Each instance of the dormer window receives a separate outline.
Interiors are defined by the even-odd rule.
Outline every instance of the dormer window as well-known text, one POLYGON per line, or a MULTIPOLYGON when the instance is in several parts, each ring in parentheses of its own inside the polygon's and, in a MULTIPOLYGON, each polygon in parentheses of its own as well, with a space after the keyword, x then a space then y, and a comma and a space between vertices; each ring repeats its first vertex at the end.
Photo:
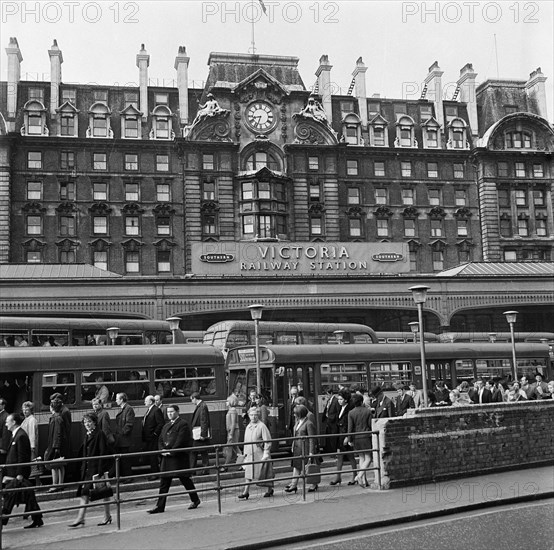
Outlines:
POLYGON ((91 108, 89 112, 89 126, 87 129, 86 136, 94 138, 113 138, 113 132, 110 125, 110 119, 111 111, 104 103, 96 102, 91 108))
POLYGON ((468 149, 469 145, 467 141, 467 127, 465 121, 459 118, 454 118, 448 125, 448 134, 447 149, 468 149))
POLYGON ((424 148, 438 148, 439 146, 440 126, 437 120, 431 117, 425 121, 422 125, 423 143, 424 148))
POLYGON ((139 139, 141 136, 141 121, 142 113, 133 105, 128 105, 121 113, 121 134, 124 139, 139 139))
POLYGON ((361 120, 358 115, 353 113, 349 113, 344 116, 342 120, 342 131, 343 141, 348 144, 359 145, 363 144, 361 133, 361 120))
POLYGON ((175 135, 172 129, 172 112, 166 105, 158 105, 152 112, 153 121, 152 124, 152 129, 150 133, 150 139, 163 139, 167 140, 174 139, 175 135))
POLYGON ((21 135, 38 136, 48 136, 49 132, 46 123, 46 110, 40 101, 34 99, 27 102, 24 107, 24 125, 21 129, 21 135))
POLYGON ((78 111, 74 105, 68 99, 55 111, 58 113, 60 120, 59 130, 60 134, 59 135, 63 137, 78 137, 78 111))
POLYGON ((523 131, 516 131, 512 132, 507 132, 505 135, 505 144, 507 149, 530 149, 532 146, 532 138, 531 133, 523 131))
POLYGON ((139 137, 138 134, 139 123, 137 117, 126 117, 124 121, 124 138, 135 138, 139 137))
POLYGON ((61 93, 61 97, 62 103, 63 103, 67 102, 73 104, 71 105, 76 105, 76 90, 74 89, 62 89, 61 93))
POLYGON ((404 115, 399 117, 396 126, 397 126, 395 143, 395 147, 417 147, 417 141, 415 140, 414 129, 414 122, 412 118, 406 115, 404 115))
POLYGON ((369 142, 370 146, 383 147, 387 146, 388 142, 388 131, 387 127, 388 123, 381 115, 377 114, 369 121, 369 142))

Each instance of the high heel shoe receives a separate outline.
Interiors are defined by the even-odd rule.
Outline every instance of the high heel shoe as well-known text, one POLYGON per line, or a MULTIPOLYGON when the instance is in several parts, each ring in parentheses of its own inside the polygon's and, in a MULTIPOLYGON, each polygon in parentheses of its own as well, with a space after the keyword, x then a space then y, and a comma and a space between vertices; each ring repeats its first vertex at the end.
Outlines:
POLYGON ((335 486, 335 485, 339 485, 341 484, 341 480, 334 480, 336 481, 332 481, 331 480, 330 485, 335 486))
POLYGON ((308 488, 308 492, 310 493, 318 491, 318 485, 315 485, 315 486, 308 488))
POLYGON ((356 479, 353 480, 348 482, 347 485, 351 486, 354 485, 358 484, 358 480, 356 479))
POLYGON ((246 493, 238 495, 238 499, 244 500, 248 500, 249 498, 249 493, 246 493))
POLYGON ((263 497, 266 498, 272 497, 274 494, 274 489, 270 488, 272 489, 267 489, 269 490, 265 493, 264 493, 263 497))
POLYGON ((298 488, 296 487, 298 486, 289 486, 289 487, 284 489, 284 492, 289 493, 296 493, 298 488))
POLYGON ((81 519, 68 526, 70 528, 76 528, 80 526, 85 526, 85 520, 83 519, 81 519))
POLYGON ((110 515, 109 517, 104 520, 104 521, 97 524, 99 526, 104 526, 112 523, 112 518, 110 515))

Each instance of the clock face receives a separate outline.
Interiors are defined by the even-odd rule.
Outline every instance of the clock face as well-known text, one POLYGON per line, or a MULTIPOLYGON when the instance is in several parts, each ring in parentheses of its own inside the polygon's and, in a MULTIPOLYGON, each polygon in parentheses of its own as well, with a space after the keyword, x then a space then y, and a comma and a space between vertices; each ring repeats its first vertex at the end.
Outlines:
POLYGON ((257 131, 266 131, 273 127, 275 120, 274 112, 268 104, 263 102, 255 102, 248 107, 246 113, 246 121, 251 128, 257 131))

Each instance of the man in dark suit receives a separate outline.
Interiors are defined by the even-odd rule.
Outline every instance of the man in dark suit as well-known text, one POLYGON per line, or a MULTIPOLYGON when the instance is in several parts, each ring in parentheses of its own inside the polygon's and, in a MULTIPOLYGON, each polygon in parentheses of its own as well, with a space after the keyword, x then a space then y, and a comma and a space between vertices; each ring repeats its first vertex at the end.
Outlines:
MULTIPOLYGON (((144 403, 147 408, 143 418, 142 427, 142 439, 143 445, 142 450, 146 452, 158 450, 158 445, 159 439, 164 423, 163 414, 161 410, 155 405, 155 401, 153 395, 149 395, 145 397, 144 403)), ((156 474, 159 470, 159 464, 158 455, 149 455, 148 458, 150 462, 151 469, 151 473, 156 474)))
MULTIPOLYGON (((124 393, 118 393, 116 396, 116 403, 120 409, 116 416, 115 444, 114 449, 116 454, 124 454, 128 453, 131 446, 132 441, 131 437, 135 419, 134 409, 127 403, 127 395, 124 393)), ((121 459, 121 475, 127 477, 131 475, 130 461, 121 459)), ((125 479, 122 483, 129 483, 133 479, 125 479)))
MULTIPOLYGON (((338 396, 332 392, 332 388, 328 388, 329 396, 323 412, 322 419, 325 426, 325 431, 323 432, 327 435, 338 434, 338 416, 341 408, 338 402, 338 396)), ((337 436, 325 437, 323 448, 327 453, 336 452, 337 446, 337 436)))
MULTIPOLYGON (((31 448, 29 438, 25 430, 21 429, 22 418, 17 412, 8 416, 5 422, 7 428, 11 436, 9 447, 6 458, 5 477, 3 483, 6 478, 10 478, 17 483, 28 482, 31 471, 31 466, 20 466, 17 464, 31 462, 31 448)), ((26 503, 25 512, 29 512, 32 519, 32 523, 25 526, 24 529, 41 527, 44 523, 42 519, 42 515, 33 490, 26 490, 23 497, 26 503)), ((4 504, 3 514, 7 515, 11 513, 15 502, 15 498, 11 498, 7 494, 4 504)), ((8 524, 8 518, 3 518, 3 525, 8 524)))
POLYGON ((474 386, 474 391, 469 393, 469 396, 474 404, 483 404, 492 402, 492 395, 491 391, 486 388, 482 379, 476 379, 474 386))
POLYGON ((412 396, 407 393, 407 387, 403 383, 399 383, 394 386, 397 390, 397 395, 394 406, 395 412, 395 416, 399 417, 404 415, 407 411, 407 410, 411 408, 415 409, 415 404, 412 396))
POLYGON ((179 407, 176 405, 167 405, 167 413, 170 421, 164 425, 159 440, 159 449, 167 452, 162 453, 160 486, 159 491, 159 497, 155 508, 148 511, 149 514, 157 514, 165 512, 166 499, 166 495, 169 491, 173 477, 177 477, 188 492, 190 490, 189 496, 192 502, 188 509, 194 509, 198 507, 200 503, 200 499, 195 491, 195 487, 189 472, 184 472, 177 476, 168 473, 164 476, 164 472, 170 472, 176 470, 185 470, 189 469, 189 452, 170 452, 173 450, 187 448, 190 444, 190 431, 187 422, 179 417, 179 407))
POLYGON ((162 413, 164 421, 164 424, 168 422, 169 420, 167 415, 166 408, 163 404, 163 399, 161 395, 157 394, 154 397, 155 405, 159 408, 162 413))
POLYGON ((6 421, 8 416, 8 412, 6 410, 7 402, 4 398, 0 398, 0 465, 5 463, 8 450, 9 443, 11 438, 11 434, 9 430, 6 425, 6 421))
POLYGON ((372 390, 372 395, 374 399, 373 408, 374 406, 374 415, 373 415, 375 419, 382 418, 390 418, 395 416, 394 407, 392 400, 387 397, 382 390, 381 386, 375 386, 372 390))
POLYGON ((549 394, 548 387, 547 383, 544 382, 541 374, 537 373, 535 376, 535 383, 531 384, 530 389, 531 399, 539 400, 547 398, 549 394))
POLYGON ((504 401, 504 390, 500 382, 501 379, 499 377, 495 377, 493 380, 492 392, 491 401, 495 403, 500 403, 504 401))
POLYGON ((291 435, 295 434, 294 433, 295 418, 293 412, 295 405, 295 401, 299 394, 297 386, 292 386, 289 391, 289 398, 287 401, 286 409, 287 421, 287 427, 291 435))
MULTIPOLYGON (((191 393, 191 401, 196 407, 192 417, 191 425, 193 433, 193 447, 197 447, 210 445, 211 434, 209 412, 207 405, 200 397, 198 392, 191 393)), ((209 475, 209 470, 208 468, 209 464, 208 449, 200 451, 191 451, 191 468, 196 468, 198 453, 202 455, 202 465, 204 469, 199 475, 209 475)))

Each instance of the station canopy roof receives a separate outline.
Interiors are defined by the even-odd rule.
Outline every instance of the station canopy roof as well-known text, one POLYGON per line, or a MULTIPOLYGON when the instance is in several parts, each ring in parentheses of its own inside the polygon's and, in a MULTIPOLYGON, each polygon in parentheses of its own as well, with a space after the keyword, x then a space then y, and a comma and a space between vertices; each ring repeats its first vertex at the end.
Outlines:
POLYGON ((526 277, 530 276, 547 277, 554 277, 554 263, 550 262, 545 262, 541 263, 537 262, 530 263, 524 262, 475 262, 461 265, 438 273, 436 277, 489 277, 493 276, 506 277, 526 277))
POLYGON ((0 280, 5 279, 73 279, 78 278, 86 279, 105 278, 123 278, 119 274, 104 270, 98 268, 89 264, 37 264, 4 264, 0 265, 0 280))

